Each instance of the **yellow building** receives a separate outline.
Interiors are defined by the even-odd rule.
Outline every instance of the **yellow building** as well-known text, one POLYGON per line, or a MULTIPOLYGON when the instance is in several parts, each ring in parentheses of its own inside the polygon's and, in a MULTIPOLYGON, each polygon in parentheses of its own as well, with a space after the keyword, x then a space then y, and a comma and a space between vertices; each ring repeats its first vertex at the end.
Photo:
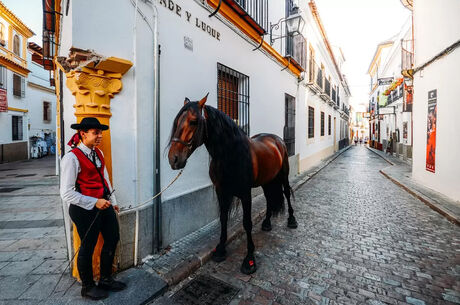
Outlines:
POLYGON ((0 163, 24 159, 28 159, 28 114, 29 110, 25 97, 26 85, 26 79, 29 73, 27 62, 27 40, 35 34, 0 1, 0 129, 2 132, 0 134, 0 163))

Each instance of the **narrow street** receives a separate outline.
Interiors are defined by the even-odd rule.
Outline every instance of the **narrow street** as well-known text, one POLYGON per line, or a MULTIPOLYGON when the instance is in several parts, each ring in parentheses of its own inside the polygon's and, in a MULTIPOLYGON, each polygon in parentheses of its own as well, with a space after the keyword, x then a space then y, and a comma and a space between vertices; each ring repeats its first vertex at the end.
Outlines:
MULTIPOLYGON (((270 233, 261 231, 260 223, 255 225, 253 238, 256 245, 257 272, 251 276, 244 275, 238 270, 246 252, 246 237, 234 242, 227 247, 228 259, 221 263, 209 262, 192 276, 207 275, 221 280, 240 289, 230 304, 396 304, 460 304, 460 237, 458 227, 394 184, 379 173, 379 169, 387 167, 388 163, 363 146, 352 147, 295 192, 296 199, 294 206, 299 226, 295 231, 286 227, 286 216, 272 220, 273 229, 270 233)), ((166 293, 170 297, 189 282, 190 278, 166 293)), ((180 300, 161 298, 152 304, 180 303, 180 300)))

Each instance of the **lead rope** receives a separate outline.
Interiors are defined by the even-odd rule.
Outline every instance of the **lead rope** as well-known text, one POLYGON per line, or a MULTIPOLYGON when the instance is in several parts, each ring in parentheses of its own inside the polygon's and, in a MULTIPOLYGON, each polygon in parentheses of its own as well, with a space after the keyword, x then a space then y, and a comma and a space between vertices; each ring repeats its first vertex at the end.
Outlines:
MULTIPOLYGON (((79 249, 75 252, 72 258, 69 262, 64 270, 61 274, 53 290, 50 295, 54 293, 62 277, 67 270, 67 268, 71 265, 79 251, 83 242, 84 242, 90 230, 98 217, 101 210, 98 210, 94 219, 90 225, 83 238, 80 244, 80 245, 79 249)), ((162 190, 158 193, 147 200, 146 200, 135 208, 139 208, 157 197, 167 190, 181 175, 183 172, 183 168, 170 183, 162 190)), ((123 211, 127 211, 132 209, 134 208, 128 208, 123 211)), ((117 214, 117 220, 119 220, 118 213, 117 214)), ((121 233, 120 235, 120 242, 121 240, 121 233)), ((121 209, 120 212, 122 211, 121 209)))

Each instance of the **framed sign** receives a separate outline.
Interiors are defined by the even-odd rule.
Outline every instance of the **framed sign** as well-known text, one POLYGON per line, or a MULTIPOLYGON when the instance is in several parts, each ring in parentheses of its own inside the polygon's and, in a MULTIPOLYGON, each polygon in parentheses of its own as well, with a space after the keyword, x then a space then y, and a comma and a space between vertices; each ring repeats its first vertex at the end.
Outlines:
POLYGON ((394 78, 392 77, 385 77, 387 78, 382 78, 378 79, 378 84, 379 86, 384 85, 389 85, 393 82, 394 78))
POLYGON ((0 112, 7 112, 8 110, 7 93, 8 92, 4 89, 0 89, 0 112))
POLYGON ((428 105, 427 128, 427 135, 426 158, 426 170, 435 173, 435 164, 436 142, 436 136, 437 114, 437 89, 428 92, 428 105))

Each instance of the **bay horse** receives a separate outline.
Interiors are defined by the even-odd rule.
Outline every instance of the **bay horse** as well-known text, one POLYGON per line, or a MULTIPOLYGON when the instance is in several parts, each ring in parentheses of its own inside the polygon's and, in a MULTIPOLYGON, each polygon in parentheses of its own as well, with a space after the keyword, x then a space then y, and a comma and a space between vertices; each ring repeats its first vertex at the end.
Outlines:
POLYGON ((174 119, 169 145, 168 157, 170 165, 173 170, 181 169, 185 167, 187 160, 196 148, 204 144, 212 158, 209 168, 209 175, 215 187, 219 205, 221 230, 220 241, 212 254, 212 259, 218 263, 226 259, 227 223, 231 205, 234 197, 238 197, 242 202, 243 214, 243 224, 247 237, 247 255, 244 259, 240 271, 245 274, 251 274, 257 270, 254 255, 254 246, 252 235, 251 204, 252 206, 251 188, 262 186, 267 205, 266 217, 262 224, 262 230, 268 231, 272 229, 270 219, 272 215, 276 215, 284 210, 284 200, 283 193, 287 200, 289 215, 287 224, 288 228, 297 228, 297 222, 293 214, 290 198, 292 191, 288 181, 289 167, 287 147, 281 138, 273 134, 263 133, 249 138, 243 131, 230 117, 216 108, 206 105, 207 94, 202 100, 193 102, 186 98, 183 106, 174 119))

